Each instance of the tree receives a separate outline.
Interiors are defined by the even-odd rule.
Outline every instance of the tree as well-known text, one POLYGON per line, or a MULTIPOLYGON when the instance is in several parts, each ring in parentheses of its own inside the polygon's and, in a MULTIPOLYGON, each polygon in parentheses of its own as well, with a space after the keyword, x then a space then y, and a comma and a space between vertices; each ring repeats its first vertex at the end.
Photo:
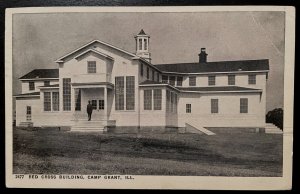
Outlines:
POLYGON ((266 122, 268 123, 272 123, 282 130, 283 128, 283 109, 281 108, 276 108, 272 110, 267 113, 266 118, 266 122))

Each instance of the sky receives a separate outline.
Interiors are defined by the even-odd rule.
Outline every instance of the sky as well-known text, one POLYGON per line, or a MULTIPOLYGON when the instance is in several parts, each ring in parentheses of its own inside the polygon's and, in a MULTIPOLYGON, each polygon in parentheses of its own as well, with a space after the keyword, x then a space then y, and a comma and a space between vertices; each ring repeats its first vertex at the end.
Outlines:
POLYGON ((13 94, 21 93, 21 83, 18 78, 34 69, 51 68, 58 68, 55 60, 73 50, 95 39, 103 41, 133 53, 135 52, 135 41, 134 37, 142 28, 150 37, 150 50, 153 64, 166 63, 174 63, 197 62, 200 48, 205 47, 208 54, 208 61, 244 60, 259 59, 269 59, 270 67, 269 78, 267 82, 267 111, 283 107, 284 38, 285 16, 284 12, 192 12, 188 13, 55 13, 33 14, 14 14, 13 19, 13 94))

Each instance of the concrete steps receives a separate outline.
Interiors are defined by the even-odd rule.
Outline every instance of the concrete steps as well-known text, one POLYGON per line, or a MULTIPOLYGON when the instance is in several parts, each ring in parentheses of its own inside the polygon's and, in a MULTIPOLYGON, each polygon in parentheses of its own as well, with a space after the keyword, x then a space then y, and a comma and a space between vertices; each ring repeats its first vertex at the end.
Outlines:
POLYGON ((266 123, 265 129, 265 133, 270 134, 283 134, 283 131, 273 124, 271 123, 266 123))
POLYGON ((186 128, 187 132, 202 134, 211 135, 217 135, 211 131, 208 130, 198 124, 190 122, 188 123, 186 123, 186 128))
POLYGON ((75 123, 74 124, 71 128, 71 132, 102 132, 104 131, 104 127, 107 125, 107 121, 105 120, 90 120, 92 121, 84 120, 77 120, 73 122, 75 123))

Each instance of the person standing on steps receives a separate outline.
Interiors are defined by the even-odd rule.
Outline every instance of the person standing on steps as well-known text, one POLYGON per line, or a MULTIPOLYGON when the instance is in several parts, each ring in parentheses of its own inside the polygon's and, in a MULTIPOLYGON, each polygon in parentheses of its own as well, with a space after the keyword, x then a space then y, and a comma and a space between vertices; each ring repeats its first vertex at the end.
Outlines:
POLYGON ((88 117, 88 121, 92 120, 91 119, 91 115, 92 115, 93 108, 90 102, 91 101, 88 101, 87 110, 88 117))

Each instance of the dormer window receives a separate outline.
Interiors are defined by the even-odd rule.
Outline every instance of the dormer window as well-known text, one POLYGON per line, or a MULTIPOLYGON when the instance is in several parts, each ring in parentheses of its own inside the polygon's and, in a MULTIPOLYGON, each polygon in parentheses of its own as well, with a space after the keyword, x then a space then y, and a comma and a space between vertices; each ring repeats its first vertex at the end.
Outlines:
POLYGON ((33 82, 29 82, 29 90, 35 90, 35 83, 33 82))
POLYGON ((87 72, 90 73, 96 73, 96 61, 88 61, 87 68, 87 72))

